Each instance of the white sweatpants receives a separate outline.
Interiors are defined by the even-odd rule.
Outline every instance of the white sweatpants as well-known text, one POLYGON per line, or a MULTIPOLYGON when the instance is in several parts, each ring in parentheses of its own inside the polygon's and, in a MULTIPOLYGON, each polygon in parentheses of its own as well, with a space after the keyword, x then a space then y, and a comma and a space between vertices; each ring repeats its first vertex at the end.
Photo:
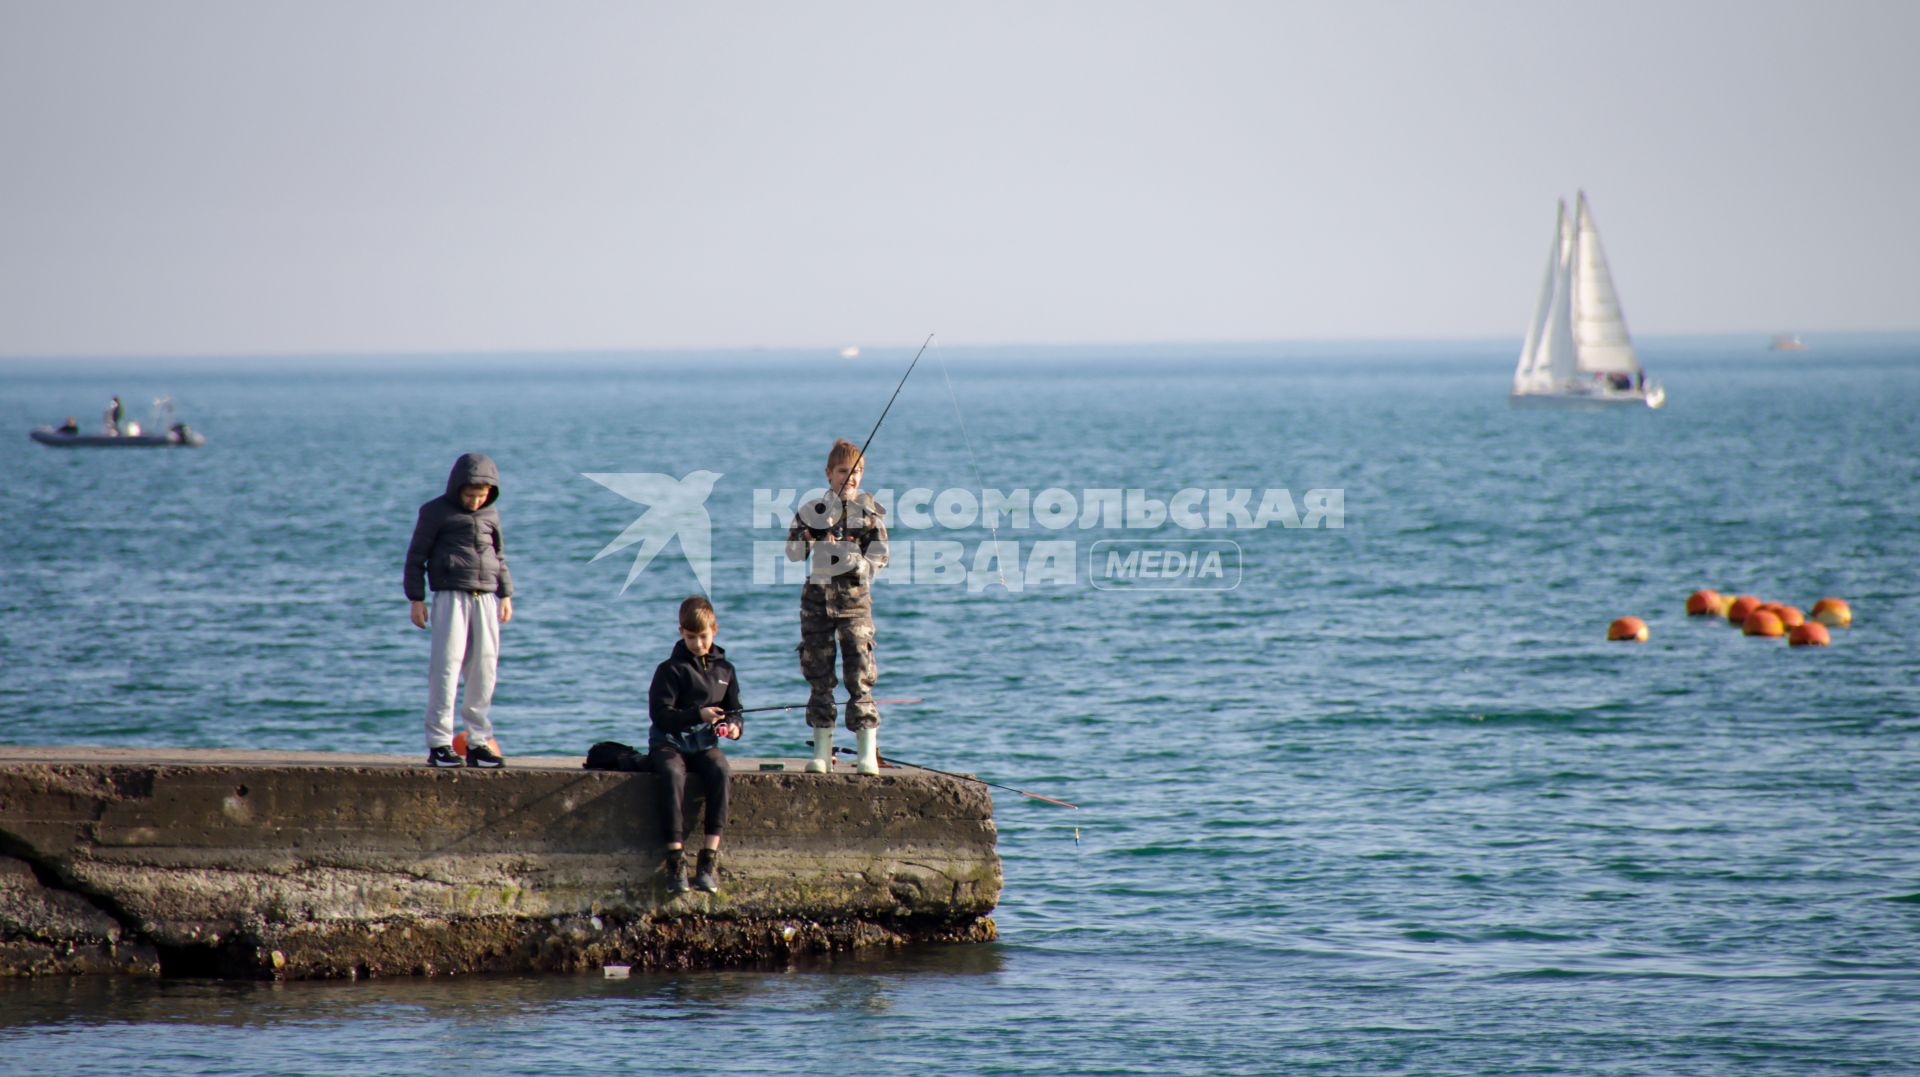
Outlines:
POLYGON ((465 682, 465 697, 461 712, 469 743, 484 743, 494 736, 489 714, 495 685, 500 633, 497 595, 457 591, 434 591, 430 615, 431 643, 428 702, 425 725, 427 747, 450 744, 454 733, 453 710, 460 682, 465 682))

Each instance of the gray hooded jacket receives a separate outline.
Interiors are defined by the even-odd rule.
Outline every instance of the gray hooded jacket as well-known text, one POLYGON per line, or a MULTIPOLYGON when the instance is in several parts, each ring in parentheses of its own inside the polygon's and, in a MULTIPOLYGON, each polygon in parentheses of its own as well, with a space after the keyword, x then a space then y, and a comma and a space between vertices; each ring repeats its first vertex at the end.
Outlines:
POLYGON ((496 594, 503 599, 513 594, 499 515, 494 506, 500 495, 499 473, 493 461, 482 453, 467 453, 458 458, 450 473, 445 494, 421 505, 404 564, 404 592, 410 600, 425 601, 427 586, 436 591, 465 591, 496 594), (492 488, 481 508, 470 513, 458 500, 462 487, 482 483, 492 488))

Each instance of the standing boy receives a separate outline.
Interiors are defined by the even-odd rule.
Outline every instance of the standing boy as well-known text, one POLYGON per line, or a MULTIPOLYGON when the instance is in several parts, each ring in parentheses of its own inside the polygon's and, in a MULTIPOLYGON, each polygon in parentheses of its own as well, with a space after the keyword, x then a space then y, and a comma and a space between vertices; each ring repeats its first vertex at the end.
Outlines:
POLYGON ((466 453, 457 459, 449 476, 445 493, 421 505, 406 557, 403 580, 413 625, 432 629, 428 702, 425 724, 429 766, 499 768, 505 763, 493 746, 493 728, 489 714, 495 683, 501 625, 512 619, 512 589, 498 511, 493 507, 500 495, 499 474, 493 461, 482 453, 466 453), (452 749, 454 700, 463 679, 466 697, 460 713, 466 727, 467 753, 465 761, 452 749), (426 600, 426 587, 433 590, 431 611, 426 600))
POLYGON ((729 768, 718 741, 723 736, 738 740, 744 729, 737 676, 723 649, 714 644, 718 620, 708 599, 693 595, 682 602, 678 617, 680 639, 667 659, 656 668, 649 691, 649 755, 655 780, 666 850, 665 864, 669 891, 678 895, 688 889, 683 850, 686 833, 682 806, 689 769, 698 775, 705 793, 704 836, 693 886, 705 892, 717 891, 717 856, 728 808, 729 768))
POLYGON ((809 573, 801 595, 800 666, 811 690, 805 718, 813 731, 814 758, 807 765, 808 772, 829 773, 832 766, 836 643, 849 693, 844 716, 848 730, 855 731, 858 749, 857 769, 860 774, 878 774, 877 727, 881 719, 871 693, 878 672, 874 656, 875 627, 872 617, 871 586, 874 575, 887 565, 888 551, 883 512, 870 495, 859 490, 864 466, 861 449, 843 438, 835 441, 826 462, 827 492, 823 498, 802 504, 789 530, 785 550, 790 561, 810 560, 809 573))

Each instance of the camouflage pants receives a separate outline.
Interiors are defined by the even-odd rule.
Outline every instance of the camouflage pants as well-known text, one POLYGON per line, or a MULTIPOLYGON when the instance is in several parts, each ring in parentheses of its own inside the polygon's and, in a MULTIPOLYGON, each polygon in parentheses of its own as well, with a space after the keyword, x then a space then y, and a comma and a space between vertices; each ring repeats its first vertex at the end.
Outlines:
POLYGON ((836 618, 803 605, 801 620, 801 642, 798 648, 802 673, 811 689, 805 717, 809 728, 832 728, 835 717, 835 661, 837 649, 849 693, 844 724, 853 731, 878 727, 881 717, 871 695, 878 671, 874 656, 874 625, 870 612, 836 618))

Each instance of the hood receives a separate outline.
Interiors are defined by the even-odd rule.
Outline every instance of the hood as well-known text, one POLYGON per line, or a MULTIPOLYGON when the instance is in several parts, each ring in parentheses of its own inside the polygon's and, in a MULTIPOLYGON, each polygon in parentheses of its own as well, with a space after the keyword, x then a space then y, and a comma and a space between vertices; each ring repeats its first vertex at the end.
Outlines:
POLYGON ((500 497, 500 482, 498 469, 490 457, 481 453, 466 453, 458 458, 450 472, 446 493, 447 500, 457 503, 459 491, 466 485, 485 484, 492 488, 482 507, 492 506, 500 497))
MULTIPOLYGON (((671 653, 672 659, 690 662, 698 662, 698 657, 694 656, 683 640, 676 640, 671 653)), ((726 654, 724 650, 716 641, 710 648, 706 657, 724 659, 726 654)))

